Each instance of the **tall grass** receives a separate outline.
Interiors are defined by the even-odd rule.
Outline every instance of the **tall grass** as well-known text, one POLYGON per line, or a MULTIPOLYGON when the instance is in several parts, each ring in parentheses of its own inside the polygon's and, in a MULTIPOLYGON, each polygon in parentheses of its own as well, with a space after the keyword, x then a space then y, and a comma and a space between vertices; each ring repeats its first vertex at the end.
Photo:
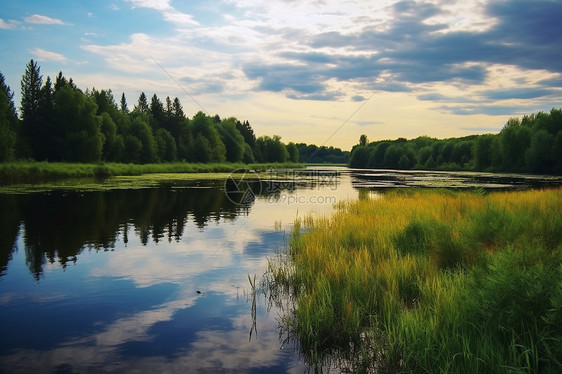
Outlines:
POLYGON ((298 337, 304 352, 312 361, 337 353, 361 352, 357 368, 399 372, 561 372, 562 363, 562 189, 538 191, 501 192, 484 195, 470 192, 424 191, 393 192, 374 200, 364 200, 342 204, 331 218, 307 219, 310 230, 301 234, 301 222, 297 223, 291 241, 289 261, 271 264, 275 284, 293 292, 297 305, 288 323, 298 337))
POLYGON ((238 169, 265 170, 272 168, 298 168, 304 165, 291 163, 279 164, 275 163, 263 164, 221 163, 212 163, 208 164, 198 163, 172 163, 150 164, 129 164, 109 163, 91 164, 69 163, 29 162, 15 162, 11 163, 0 163, 0 184, 33 183, 69 178, 123 176, 131 176, 155 173, 199 173, 230 172, 238 169))

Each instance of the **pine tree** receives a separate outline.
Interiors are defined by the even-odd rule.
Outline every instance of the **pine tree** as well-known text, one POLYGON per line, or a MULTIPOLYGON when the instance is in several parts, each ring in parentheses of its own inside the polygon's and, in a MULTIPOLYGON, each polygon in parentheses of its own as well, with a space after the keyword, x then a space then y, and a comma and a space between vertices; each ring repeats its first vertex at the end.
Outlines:
POLYGON ((182 106, 178 98, 176 97, 175 96, 172 106, 172 111, 173 115, 177 118, 181 118, 185 117, 182 106))
POLYGON ((122 113, 127 114, 129 113, 126 100, 125 95, 123 92, 121 97, 120 104, 120 109, 122 113))
POLYGON ((142 114, 148 113, 149 109, 149 106, 147 98, 144 92, 142 92, 139 97, 137 106, 133 110, 139 113, 142 114))
POLYGON ((248 121, 244 121, 242 124, 239 120, 238 122, 237 120, 236 127, 242 135, 243 136, 246 143, 253 149, 255 144, 256 138, 253 130, 248 121))
POLYGON ((22 126, 27 145, 26 150, 23 150, 24 155, 33 155, 34 148, 41 142, 41 138, 37 131, 37 127, 39 126, 39 105, 42 82, 42 77, 40 74, 40 68, 36 62, 32 60, 26 65, 26 71, 22 77, 21 84, 21 108, 22 126))
POLYGON ((50 78, 51 77, 47 77, 46 81, 42 88, 41 87, 38 109, 38 126, 36 130, 37 138, 41 141, 36 142, 33 147, 34 156, 36 160, 54 160, 56 157, 55 146, 56 148, 55 140, 59 135, 53 119, 54 97, 54 92, 50 78))
POLYGON ((67 79, 63 76, 62 71, 59 71, 59 73, 56 78, 55 80, 55 84, 54 88, 56 92, 57 91, 61 89, 63 87, 68 84, 68 83, 67 79))
POLYGON ((150 124, 154 131, 164 126, 165 118, 165 112, 163 104, 157 96, 158 95, 154 94, 151 99, 150 108, 150 112, 152 116, 150 124))

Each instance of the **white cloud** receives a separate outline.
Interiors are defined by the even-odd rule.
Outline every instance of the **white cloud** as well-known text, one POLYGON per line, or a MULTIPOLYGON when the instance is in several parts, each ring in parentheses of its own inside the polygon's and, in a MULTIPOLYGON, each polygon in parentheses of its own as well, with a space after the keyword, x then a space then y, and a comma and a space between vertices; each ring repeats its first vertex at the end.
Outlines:
POLYGON ((138 7, 149 8, 162 11, 164 10, 168 10, 173 9, 171 5, 170 4, 169 0, 125 0, 129 2, 134 6, 132 7, 138 7))
POLYGON ((199 23, 193 19, 193 16, 185 13, 179 12, 175 10, 169 10, 171 11, 167 11, 163 12, 164 19, 167 21, 180 25, 185 25, 183 26, 192 25, 199 25, 199 23))
POLYGON ((59 53, 54 52, 45 50, 40 48, 36 48, 30 51, 33 55, 35 55, 39 61, 65 61, 66 57, 63 55, 59 53))
POLYGON ((35 14, 34 15, 24 18, 25 22, 35 24, 53 24, 64 25, 65 23, 59 19, 57 19, 46 16, 35 14))
POLYGON ((193 19, 193 15, 187 14, 179 11, 171 5, 169 0, 126 0, 133 5, 133 8, 139 7, 153 9, 161 12, 163 16, 164 20, 175 24, 181 26, 190 26, 199 25, 199 23, 193 19))
POLYGON ((20 23, 20 22, 13 20, 8 20, 7 22, 0 18, 0 29, 7 29, 5 30, 11 29, 15 29, 20 23))

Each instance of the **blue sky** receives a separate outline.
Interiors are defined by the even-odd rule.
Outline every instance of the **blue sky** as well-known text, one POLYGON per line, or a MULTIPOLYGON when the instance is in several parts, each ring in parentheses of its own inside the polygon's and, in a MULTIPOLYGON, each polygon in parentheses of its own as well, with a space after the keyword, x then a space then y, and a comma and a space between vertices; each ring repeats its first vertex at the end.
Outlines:
POLYGON ((60 70, 81 88, 111 89, 117 98, 124 92, 131 108, 142 91, 149 95, 179 97, 187 115, 192 116, 202 108, 210 114, 249 120, 258 135, 279 135, 286 141, 332 145, 349 149, 364 132, 371 140, 426 135, 440 138, 498 131, 510 117, 562 107, 562 1, 540 0, 409 1, 309 0, 273 0, 260 2, 248 0, 190 1, 158 0, 72 1, 36 1, 7 1, 0 9, 0 69, 15 93, 18 107, 20 80, 27 62, 33 58, 39 62, 43 76, 55 77, 60 70))

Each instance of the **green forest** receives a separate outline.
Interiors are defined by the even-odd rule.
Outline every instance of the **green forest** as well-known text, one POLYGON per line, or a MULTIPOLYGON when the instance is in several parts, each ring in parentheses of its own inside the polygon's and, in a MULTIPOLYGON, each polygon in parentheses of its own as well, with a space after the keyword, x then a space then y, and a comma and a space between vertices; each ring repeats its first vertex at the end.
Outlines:
MULTIPOLYGON (((257 137, 248 121, 241 121, 233 117, 222 119, 217 115, 211 116, 200 111, 191 118, 187 117, 178 98, 166 97, 163 101, 155 94, 149 99, 143 91, 140 95, 137 102, 130 111, 124 93, 117 103, 111 90, 98 90, 94 88, 83 91, 60 72, 53 82, 49 76, 44 81, 38 64, 32 60, 27 65, 21 80, 21 105, 18 112, 13 100, 14 93, 5 82, 5 78, 0 72, 0 162, 19 160, 84 163, 111 162, 141 164, 179 162, 183 161, 197 163, 274 163, 299 162, 299 149, 295 143, 284 144, 278 135, 257 137)), ((342 150, 322 147, 328 151, 314 156, 317 162, 326 162, 319 157, 333 153, 341 156, 342 150)), ((307 149, 307 144, 299 144, 300 148, 307 149)), ((346 163, 345 155, 341 160, 346 163)))
POLYGON ((212 116, 200 111, 191 118, 187 117, 178 98, 162 100, 155 94, 149 99, 143 91, 131 110, 123 93, 117 102, 110 89, 80 89, 60 72, 53 82, 49 76, 44 81, 38 63, 32 60, 27 65, 21 80, 21 103, 18 111, 13 100, 14 94, 0 71, 0 163, 21 160, 91 163, 107 162, 140 164, 181 162, 200 163, 327 163, 346 164, 354 168, 417 169, 438 170, 466 170, 500 172, 522 172, 552 174, 562 174, 562 109, 552 109, 550 113, 541 112, 509 120, 499 134, 474 135, 460 138, 440 139, 423 136, 409 140, 403 138, 370 142, 366 135, 362 135, 357 145, 349 153, 338 148, 301 143, 283 143, 280 136, 256 136, 249 122, 232 117, 221 119, 218 115, 212 116))
POLYGON ((358 145, 354 146, 351 153, 349 165, 354 168, 409 169, 444 170, 455 170, 555 174, 562 174, 562 109, 553 109, 548 113, 541 112, 517 118, 510 118, 499 134, 474 135, 460 138, 438 139, 423 136, 409 140, 404 138, 370 142, 365 134, 361 136, 358 145))

